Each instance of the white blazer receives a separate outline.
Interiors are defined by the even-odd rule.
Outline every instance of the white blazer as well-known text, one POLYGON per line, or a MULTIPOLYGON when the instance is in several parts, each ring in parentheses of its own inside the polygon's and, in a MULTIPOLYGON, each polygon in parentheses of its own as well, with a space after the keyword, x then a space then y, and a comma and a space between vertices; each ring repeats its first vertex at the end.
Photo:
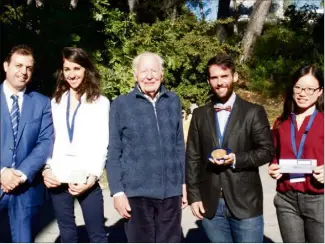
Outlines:
MULTIPOLYGON (((47 164, 49 164, 54 174, 59 178, 65 174, 70 173, 68 171, 80 170, 93 175, 100 177, 103 171, 107 156, 107 150, 109 142, 109 116, 110 102, 106 97, 101 96, 95 101, 91 103, 87 103, 85 94, 81 98, 81 104, 76 115, 75 119, 73 139, 71 143, 70 143, 66 120, 66 116, 68 96, 68 92, 65 92, 62 96, 60 103, 56 103, 53 98, 51 102, 52 108, 52 113, 55 135, 54 147, 53 150, 52 157, 47 160, 47 164), (66 156, 72 154, 73 157, 66 156)), ((69 114, 72 116, 73 112, 69 114)))

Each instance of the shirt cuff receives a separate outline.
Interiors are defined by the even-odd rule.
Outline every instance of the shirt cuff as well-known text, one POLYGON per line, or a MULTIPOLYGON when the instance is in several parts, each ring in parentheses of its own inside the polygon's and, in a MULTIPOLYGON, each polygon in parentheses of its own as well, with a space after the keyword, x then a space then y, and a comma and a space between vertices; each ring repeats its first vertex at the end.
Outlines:
POLYGON ((125 193, 123 192, 117 192, 119 193, 115 193, 113 196, 113 197, 117 197, 123 195, 125 193))
POLYGON ((15 170, 21 174, 21 183, 23 183, 27 180, 27 176, 22 172, 19 170, 15 170))
POLYGON ((232 165, 230 166, 234 169, 235 169, 236 159, 236 155, 234 153, 234 160, 232 165))
POLYGON ((7 167, 3 167, 5 168, 2 168, 0 174, 2 174, 3 173, 6 168, 7 170, 7 167))

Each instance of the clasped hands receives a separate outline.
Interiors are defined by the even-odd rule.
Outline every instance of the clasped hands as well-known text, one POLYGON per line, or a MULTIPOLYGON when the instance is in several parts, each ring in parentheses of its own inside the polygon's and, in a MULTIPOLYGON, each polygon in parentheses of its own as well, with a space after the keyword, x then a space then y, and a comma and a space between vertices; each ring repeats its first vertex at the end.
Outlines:
POLYGON ((22 178, 22 174, 18 171, 12 168, 6 168, 2 173, 0 178, 1 186, 1 190, 2 188, 3 192, 8 193, 12 191, 17 187, 23 182, 22 178))
MULTIPOLYGON (((76 196, 82 195, 85 192, 93 186, 96 182, 96 177, 92 175, 91 174, 88 178, 86 183, 69 183, 68 186, 69 186, 68 190, 71 195, 76 196)), ((51 169, 47 169, 42 172, 44 183, 45 184, 47 188, 55 188, 61 185, 61 182, 56 178, 51 169)))
POLYGON ((221 165, 229 165, 233 164, 235 159, 235 155, 234 153, 230 153, 230 154, 223 156, 223 158, 222 159, 210 158, 209 159, 210 162, 214 164, 221 165))

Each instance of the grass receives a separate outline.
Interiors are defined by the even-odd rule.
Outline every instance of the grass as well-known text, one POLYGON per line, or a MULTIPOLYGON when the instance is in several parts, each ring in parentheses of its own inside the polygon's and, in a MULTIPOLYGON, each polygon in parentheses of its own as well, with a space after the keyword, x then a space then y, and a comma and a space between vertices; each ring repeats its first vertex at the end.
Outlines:
POLYGON ((256 103, 261 105, 265 108, 268 118, 270 125, 272 126, 275 120, 281 115, 283 107, 283 100, 281 97, 275 98, 269 98, 260 94, 245 90, 241 89, 237 89, 239 90, 236 90, 236 93, 244 99, 253 103, 256 103))

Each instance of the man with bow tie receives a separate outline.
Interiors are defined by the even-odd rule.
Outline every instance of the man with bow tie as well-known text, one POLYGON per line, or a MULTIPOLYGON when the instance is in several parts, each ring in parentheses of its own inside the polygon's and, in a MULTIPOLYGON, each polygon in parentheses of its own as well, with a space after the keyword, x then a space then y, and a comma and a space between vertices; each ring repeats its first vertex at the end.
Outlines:
POLYGON ((262 106, 251 103, 240 98, 233 90, 233 85, 238 81, 238 74, 236 73, 234 61, 228 55, 218 55, 209 60, 207 66, 208 83, 213 95, 210 103, 194 110, 188 136, 186 155, 186 178, 188 201, 195 216, 202 220, 203 226, 211 242, 263 242, 263 198, 262 187, 258 167, 272 160, 274 153, 271 131, 265 110, 262 106), (228 154, 220 158, 212 158, 211 152, 217 149, 224 149, 228 154))

